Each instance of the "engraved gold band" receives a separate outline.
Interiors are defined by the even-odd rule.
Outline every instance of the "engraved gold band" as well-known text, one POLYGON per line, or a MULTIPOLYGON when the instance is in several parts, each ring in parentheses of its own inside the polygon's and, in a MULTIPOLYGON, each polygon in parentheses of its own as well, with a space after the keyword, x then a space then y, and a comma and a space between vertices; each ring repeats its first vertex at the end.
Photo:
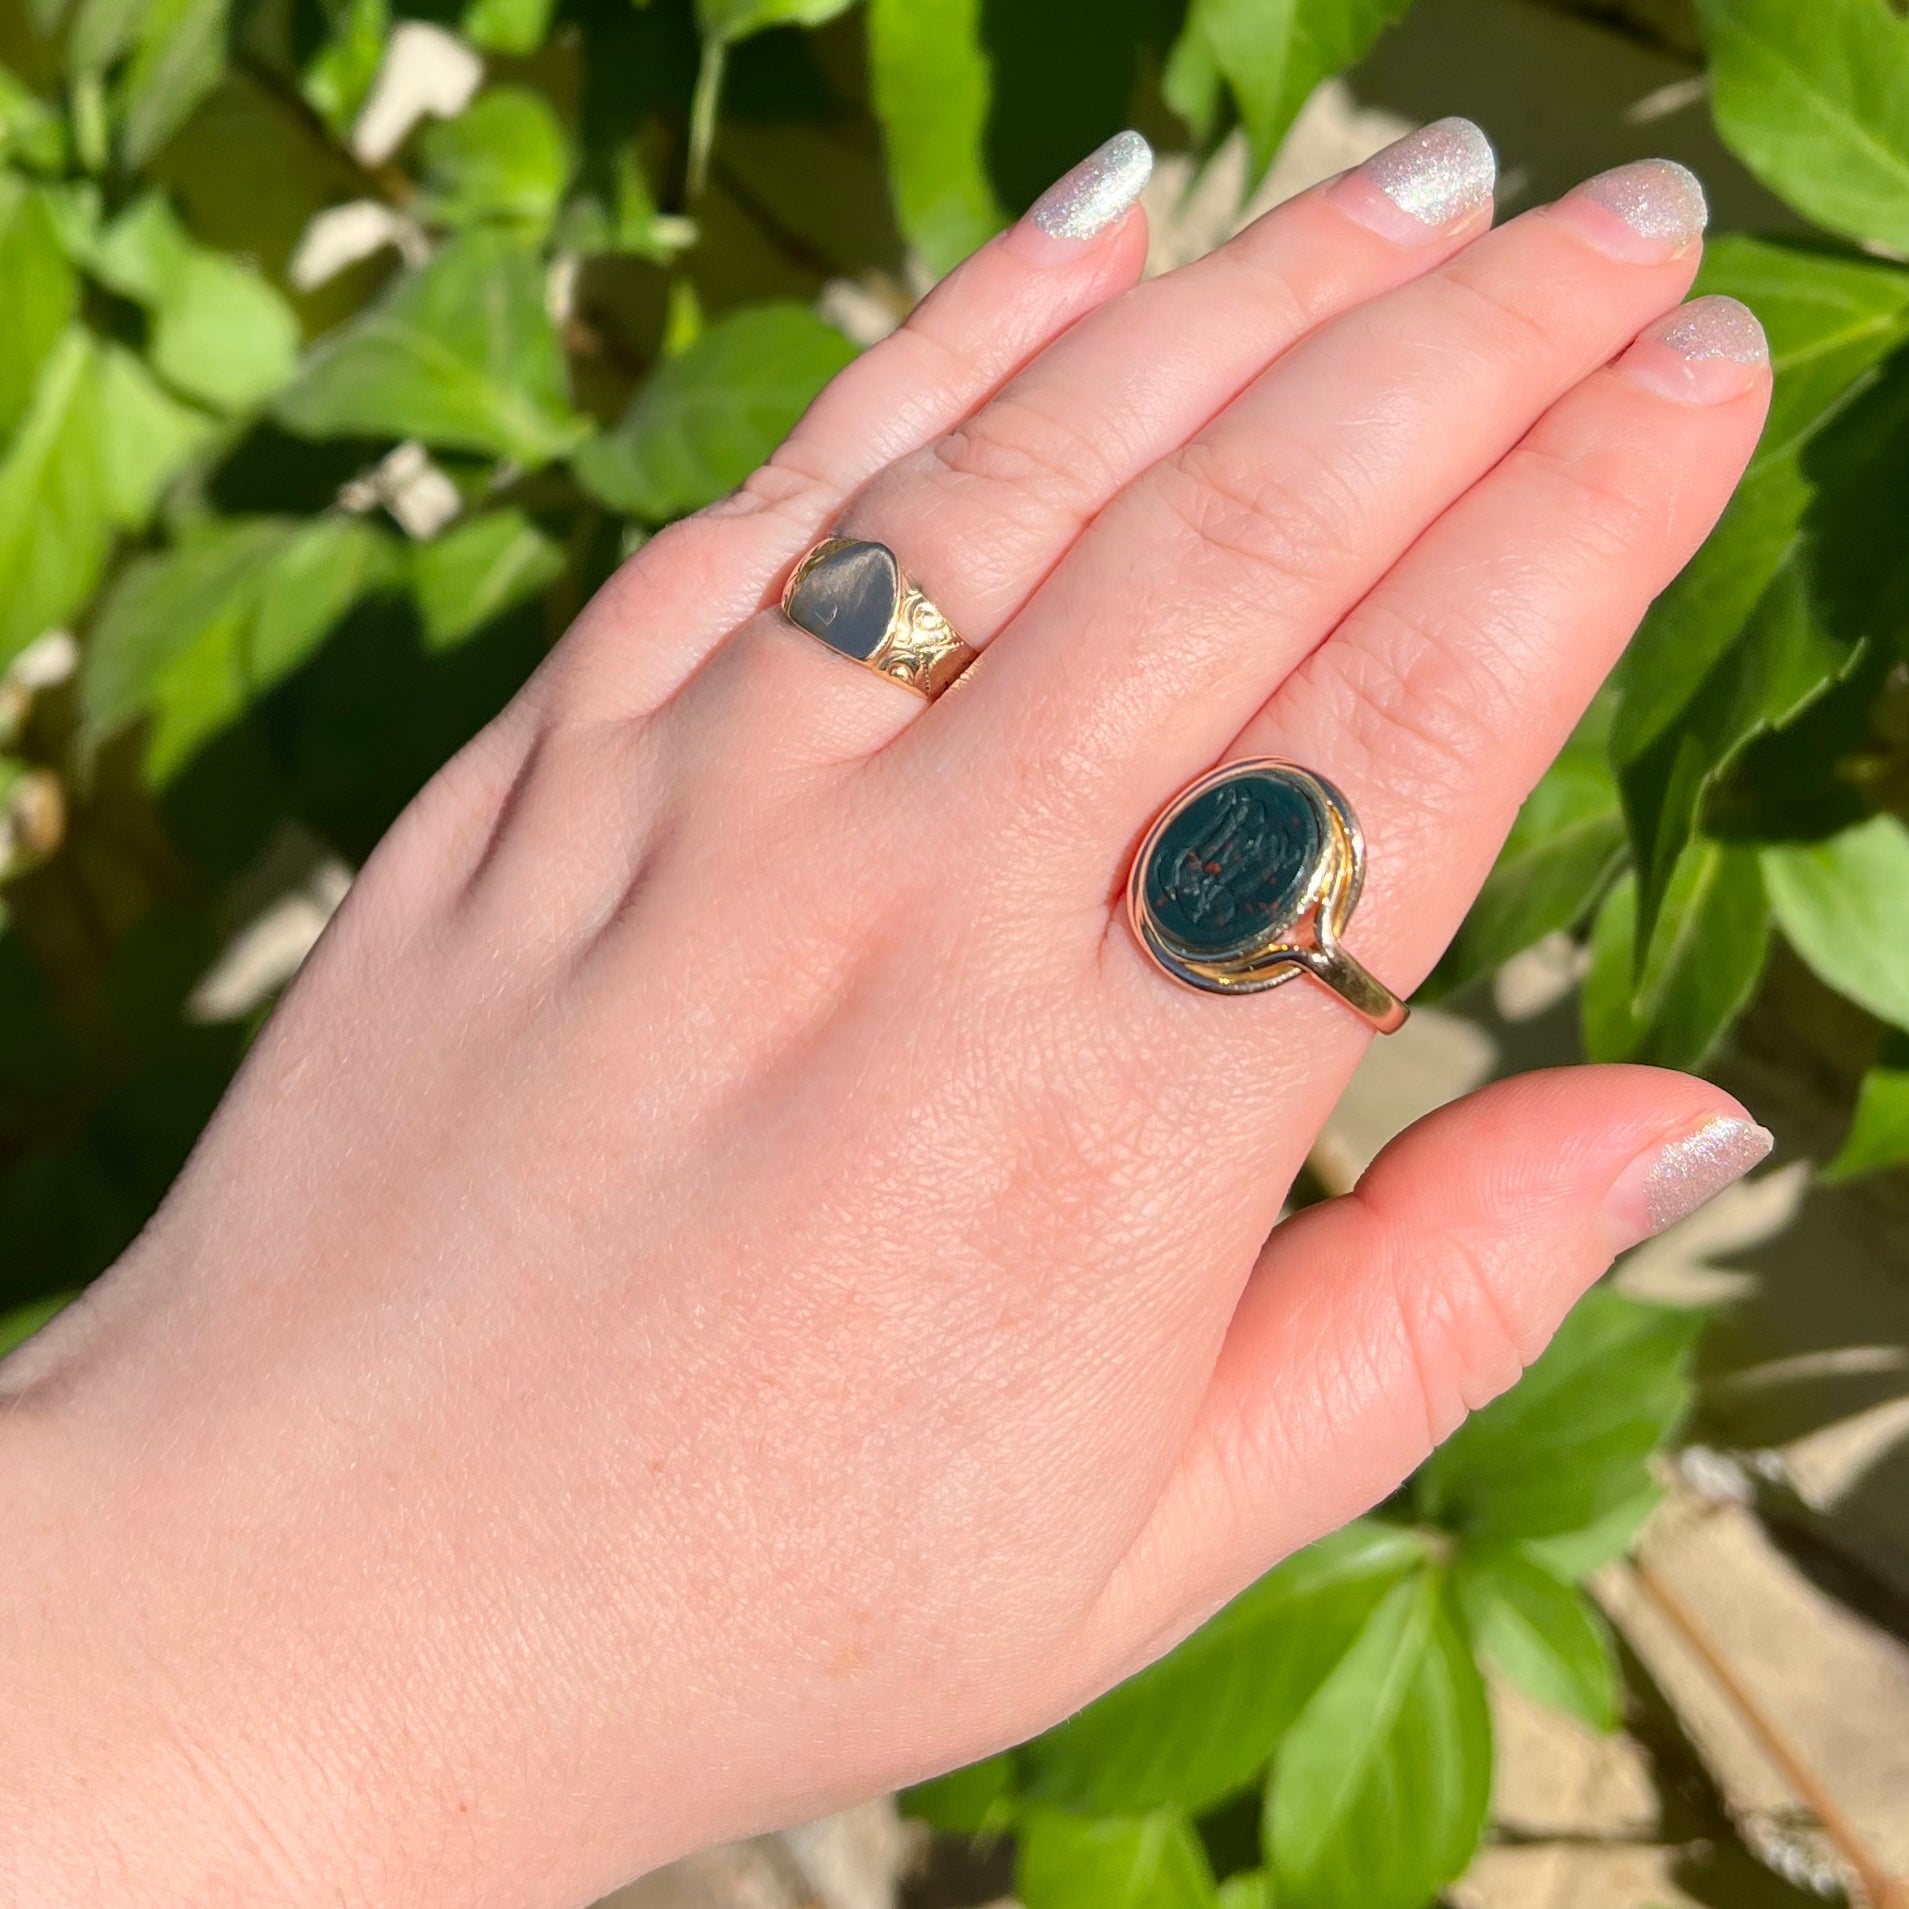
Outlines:
POLYGON ((885 544, 831 536, 815 545, 795 567, 783 592, 781 608, 790 622, 841 654, 931 700, 944 692, 975 658, 976 652, 958 636, 944 615, 918 588, 885 544))
POLYGON ((1159 968, 1183 985, 1215 994, 1256 994, 1306 973, 1326 986, 1379 1033, 1397 1031, 1409 1009, 1346 950, 1341 941, 1363 886, 1365 843, 1352 809, 1332 784, 1293 763, 1260 757, 1228 764, 1195 780, 1165 807, 1140 846, 1129 882, 1129 915, 1140 945, 1159 968))

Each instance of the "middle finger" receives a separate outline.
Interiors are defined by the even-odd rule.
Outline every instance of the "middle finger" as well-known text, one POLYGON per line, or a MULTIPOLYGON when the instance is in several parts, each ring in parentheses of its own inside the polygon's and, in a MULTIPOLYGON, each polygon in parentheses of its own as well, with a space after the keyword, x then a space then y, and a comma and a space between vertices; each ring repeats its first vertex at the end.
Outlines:
POLYGON ((1704 213, 1700 188, 1684 169, 1655 160, 1607 174, 1481 238, 1435 272, 1332 321, 1278 360, 1205 430, 1120 493, 971 672, 972 681, 898 744, 897 772, 914 763, 935 787, 957 772, 977 804, 994 792, 1023 823, 1103 834, 1109 813, 1141 816, 1220 752, 1253 712, 1448 505, 1504 457, 1546 409, 1681 298, 1695 272, 1704 213))

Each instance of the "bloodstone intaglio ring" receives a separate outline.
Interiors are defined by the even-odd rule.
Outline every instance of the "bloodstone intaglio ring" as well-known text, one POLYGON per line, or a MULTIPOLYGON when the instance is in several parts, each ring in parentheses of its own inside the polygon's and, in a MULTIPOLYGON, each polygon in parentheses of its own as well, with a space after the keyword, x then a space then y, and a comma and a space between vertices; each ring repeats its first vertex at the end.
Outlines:
POLYGON ((1327 985, 1378 1032, 1393 1032, 1407 1019, 1407 1007, 1343 948, 1341 940, 1361 891, 1365 845, 1356 819, 1342 795, 1324 779, 1291 763, 1262 757, 1230 763, 1201 777, 1176 796, 1152 825, 1136 857, 1129 887, 1130 917, 1141 945, 1161 970, 1189 987, 1218 994, 1260 993, 1304 973, 1327 985))
POLYGON ((799 561, 783 592, 782 611, 791 622, 843 655, 933 700, 973 662, 976 652, 956 634, 946 618, 909 578, 890 549, 881 543, 831 537, 817 544, 799 561))

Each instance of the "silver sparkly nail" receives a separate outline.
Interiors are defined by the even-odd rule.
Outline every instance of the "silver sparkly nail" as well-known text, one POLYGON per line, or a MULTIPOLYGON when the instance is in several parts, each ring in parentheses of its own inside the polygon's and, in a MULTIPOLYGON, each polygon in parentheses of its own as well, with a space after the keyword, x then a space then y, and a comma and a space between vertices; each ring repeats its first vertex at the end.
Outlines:
POLYGON ((1693 172, 1673 160, 1654 158, 1622 166, 1587 179, 1579 189, 1584 196, 1620 217, 1640 236, 1681 246, 1695 242, 1707 224, 1707 206, 1701 182, 1693 172))
POLYGON ((1395 205, 1428 226, 1441 226, 1489 201, 1495 184, 1497 160, 1483 130, 1465 118, 1451 117, 1432 122, 1365 161, 1362 171, 1395 205))
POLYGON ((1088 239, 1109 226, 1133 205, 1150 179, 1154 152, 1140 133, 1129 130, 1115 135, 1043 193, 1027 214, 1031 223, 1050 235, 1070 239, 1088 239))
POLYGON ((1738 300, 1725 295, 1711 295, 1689 301, 1656 326, 1653 335, 1688 360, 1725 359, 1747 364, 1767 362, 1769 352, 1766 334, 1753 312, 1738 300))
POLYGON ((1664 1148, 1649 1172, 1646 1191, 1647 1208, 1653 1229, 1660 1232, 1697 1210, 1767 1157, 1774 1144, 1773 1136, 1763 1127, 1735 1117, 1721 1117, 1664 1148))

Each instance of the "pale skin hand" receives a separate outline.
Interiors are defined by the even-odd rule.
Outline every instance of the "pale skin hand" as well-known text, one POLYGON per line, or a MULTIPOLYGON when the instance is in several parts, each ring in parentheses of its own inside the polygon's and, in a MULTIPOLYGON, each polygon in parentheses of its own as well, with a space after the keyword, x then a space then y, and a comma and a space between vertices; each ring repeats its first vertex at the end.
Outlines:
POLYGON ((1290 202, 1206 261, 1139 288, 1141 215, 1079 240, 1017 227, 840 378, 742 495, 661 536, 621 571, 512 706, 429 786, 370 862, 153 1226, 113 1275, 2 1372, 0 1835, 18 1904, 573 1905, 688 1848, 917 1778, 1034 1732, 1149 1658, 1279 1557, 1373 1503, 1538 1351, 1577 1293, 1649 1225, 1642 1179, 1662 1146, 1740 1109, 1704 1083, 1639 1069, 1586 1069, 1500 1085, 1420 1123, 1346 1196, 1270 1233, 1291 1180, 1369 1037, 1311 983, 1236 1002, 1176 990, 1137 954, 1117 902, 1138 835, 1175 788, 1229 754, 1290 755, 1348 792, 1373 848, 1351 946, 1401 991, 1421 980, 1459 922, 1516 812, 1644 610, 1708 530, 1750 452, 1767 398, 1764 366, 1634 341, 1685 295, 1697 247, 1639 234, 1584 196, 1489 230, 1486 208, 1414 233, 1359 179, 1290 202), (984 657, 933 707, 829 654, 767 607, 799 552, 836 525, 891 542, 984 657))

